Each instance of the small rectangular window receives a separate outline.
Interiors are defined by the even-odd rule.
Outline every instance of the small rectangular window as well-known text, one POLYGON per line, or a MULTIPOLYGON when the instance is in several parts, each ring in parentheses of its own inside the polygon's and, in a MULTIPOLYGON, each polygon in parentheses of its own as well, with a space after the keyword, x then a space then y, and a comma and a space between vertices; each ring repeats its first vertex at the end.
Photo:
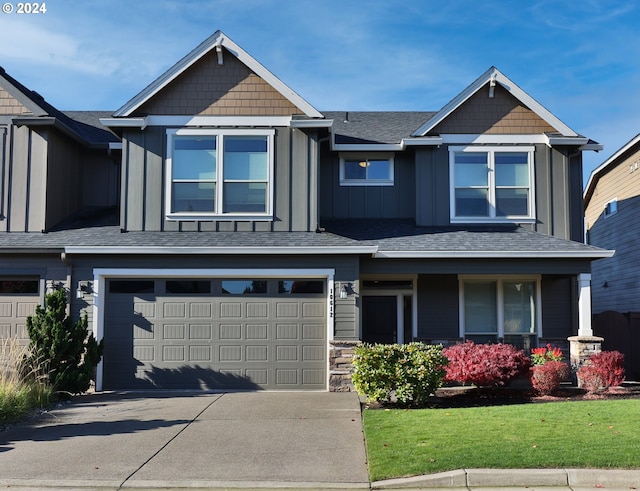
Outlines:
POLYGON ((278 294, 320 294, 324 293, 324 281, 320 280, 283 280, 278 282, 278 294))
POLYGON ((0 282, 0 294, 4 295, 15 294, 39 294, 39 280, 35 279, 2 279, 0 282))
POLYGON ((109 283, 109 293, 122 294, 133 294, 154 293, 154 287, 155 285, 153 280, 111 280, 109 283))
POLYGON ((377 185, 386 186, 394 184, 394 159, 392 154, 370 155, 346 154, 340 156, 340 185, 347 186, 366 186, 377 185))
POLYGON ((170 280, 166 281, 166 294, 211 294, 211 282, 208 280, 195 280, 185 279, 183 280, 170 280))
POLYGON ((222 280, 222 294, 227 295, 239 295, 262 294, 267 292, 267 280, 222 280))
POLYGON ((604 210, 604 214, 605 218, 617 213, 617 198, 608 202, 605 206, 604 210))

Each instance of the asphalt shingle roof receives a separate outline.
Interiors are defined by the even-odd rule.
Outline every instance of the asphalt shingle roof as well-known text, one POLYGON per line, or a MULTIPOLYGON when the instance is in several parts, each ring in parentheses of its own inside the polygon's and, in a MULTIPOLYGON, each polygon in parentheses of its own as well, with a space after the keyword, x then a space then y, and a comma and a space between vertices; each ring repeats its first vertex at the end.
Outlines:
POLYGON ((328 111, 323 113, 326 118, 333 120, 333 129, 336 144, 391 144, 400 143, 403 138, 408 138, 412 133, 433 116, 436 112, 403 112, 399 111, 363 112, 328 111))

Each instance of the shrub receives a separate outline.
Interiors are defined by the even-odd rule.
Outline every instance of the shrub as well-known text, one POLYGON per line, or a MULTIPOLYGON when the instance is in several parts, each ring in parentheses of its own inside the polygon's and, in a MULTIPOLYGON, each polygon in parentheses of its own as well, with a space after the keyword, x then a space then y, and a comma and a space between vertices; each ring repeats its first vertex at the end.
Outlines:
POLYGON ((562 361, 552 360, 540 365, 534 365, 531 369, 531 382, 534 390, 541 395, 548 395, 554 392, 559 386, 561 382, 568 379, 570 373, 568 365, 562 361))
POLYGON ((488 386, 503 385, 517 377, 525 374, 529 371, 530 360, 523 351, 511 345, 505 344, 476 344, 470 341, 449 347, 442 351, 449 361, 446 371, 445 381, 451 382, 470 383, 480 386, 488 386))
POLYGON ((43 364, 48 374, 48 381, 53 390, 58 392, 76 394, 86 391, 89 387, 93 372, 101 357, 103 348, 102 341, 98 344, 92 333, 88 333, 88 323, 86 313, 76 322, 66 315, 67 297, 65 290, 58 290, 45 296, 45 309, 38 305, 34 317, 27 317, 27 329, 30 340, 29 366, 43 364))
POLYGON ((411 402, 415 404, 423 404, 442 384, 447 360, 442 353, 442 346, 428 345, 421 343, 412 343, 403 345, 365 344, 356 347, 353 362, 354 370, 352 378, 353 383, 358 393, 373 401, 390 401, 394 394, 397 401, 404 404, 411 402))
POLYGON ((598 390, 620 385, 624 380, 624 355, 617 351, 605 351, 595 354, 590 357, 587 363, 580 368, 577 373, 578 378, 584 388, 590 392, 594 392, 598 390))

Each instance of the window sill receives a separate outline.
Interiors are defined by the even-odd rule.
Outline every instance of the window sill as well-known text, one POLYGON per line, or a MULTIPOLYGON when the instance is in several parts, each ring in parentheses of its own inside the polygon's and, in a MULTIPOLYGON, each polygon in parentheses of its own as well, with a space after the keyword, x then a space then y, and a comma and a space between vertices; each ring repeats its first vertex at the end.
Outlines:
POLYGON ((236 214, 220 215, 198 214, 171 214, 164 217, 170 221, 262 221, 266 222, 270 221, 274 221, 274 217, 271 215, 240 215, 236 214))

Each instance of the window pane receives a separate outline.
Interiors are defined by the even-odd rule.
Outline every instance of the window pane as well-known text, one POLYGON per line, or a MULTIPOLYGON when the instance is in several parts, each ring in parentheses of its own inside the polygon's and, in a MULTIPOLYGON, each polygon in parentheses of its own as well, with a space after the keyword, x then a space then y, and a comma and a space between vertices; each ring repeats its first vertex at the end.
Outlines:
POLYGON ((239 295, 246 294, 261 294, 267 292, 267 280, 222 280, 222 293, 225 294, 239 295))
POLYGON ((267 183, 225 183, 224 188, 224 213, 237 212, 266 212, 267 183))
POLYGON ((267 136, 224 136, 224 180, 260 180, 265 181, 268 177, 268 167, 267 136))
POLYGON ((529 168, 528 164, 527 153, 495 153, 495 164, 496 186, 508 186, 529 187, 529 168))
POLYGON ((464 289, 465 333, 497 333, 497 303, 496 282, 492 281, 480 282, 465 282, 464 289))
POLYGON ((211 291, 211 282, 208 280, 192 280, 187 279, 183 280, 166 280, 166 293, 171 294, 209 294, 211 291))
POLYGON ((350 179, 359 180, 365 180, 367 175, 367 162, 363 160, 364 161, 345 161, 344 174, 344 178, 350 180, 350 179))
POLYGON ((488 166, 486 153, 464 152, 455 153, 455 187, 476 186, 488 186, 488 166))
POLYGON ((324 281, 320 280, 285 280, 278 282, 278 293, 283 294, 320 294, 324 293, 324 281))
POLYGON ((172 199, 173 201, 172 212, 215 211, 215 183, 206 182, 198 183, 179 182, 172 185, 172 199))
POLYGON ((489 215, 488 190, 486 189, 456 189, 455 194, 455 208, 456 216, 474 217, 475 216, 483 217, 489 215))
POLYGON ((109 293, 122 293, 131 294, 154 293, 154 280, 111 280, 109 284, 109 293))
POLYGON ((529 212, 528 206, 529 200, 529 189, 496 189, 496 216, 528 216, 529 212))
POLYGON ((372 180, 390 180, 389 169, 389 160, 369 160, 369 165, 367 168, 367 179, 372 180))
POLYGON ((536 284, 532 281, 503 281, 504 303, 504 333, 527 333, 532 334, 536 333, 535 316, 536 312, 535 299, 536 284))
POLYGON ((0 281, 0 294, 35 294, 39 293, 39 280, 35 279, 31 280, 5 279, 0 281))
POLYGON ((202 180, 216 180, 216 136, 210 136, 197 137, 191 136, 176 136, 173 143, 174 147, 172 166, 172 177, 174 180, 179 179, 202 180))

